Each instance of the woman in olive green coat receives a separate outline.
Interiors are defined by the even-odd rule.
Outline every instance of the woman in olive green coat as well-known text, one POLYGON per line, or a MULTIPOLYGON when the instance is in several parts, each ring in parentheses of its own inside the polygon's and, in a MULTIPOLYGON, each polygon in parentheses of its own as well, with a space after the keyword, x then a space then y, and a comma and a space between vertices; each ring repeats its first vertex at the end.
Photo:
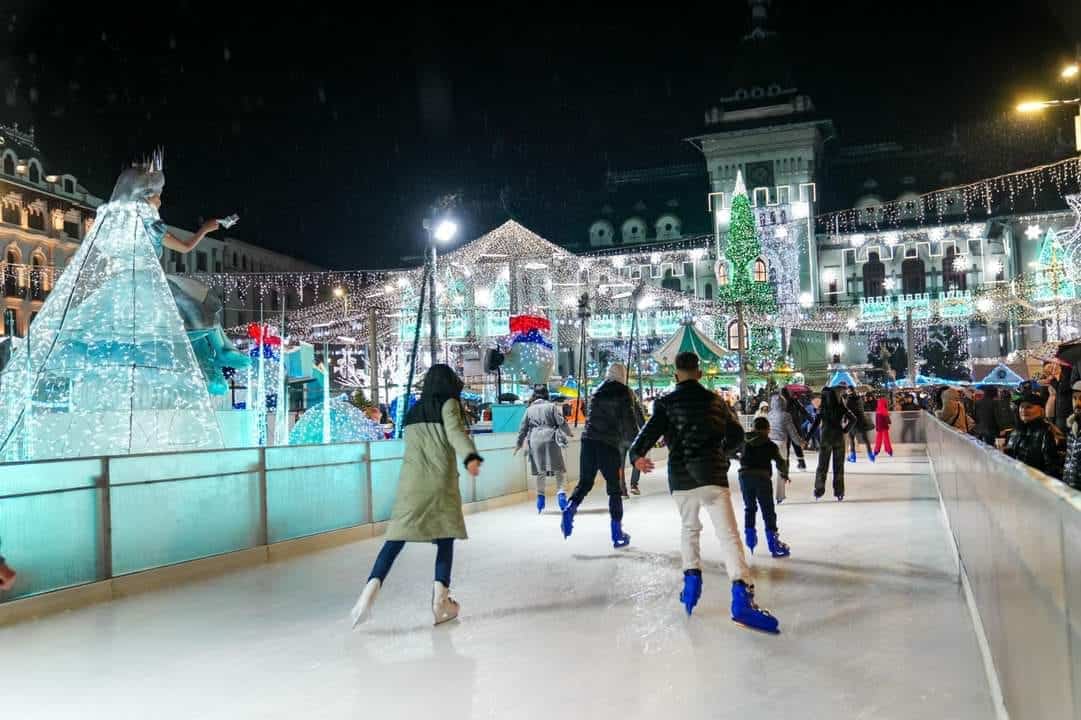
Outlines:
POLYGON ((463 383, 448 365, 438 364, 431 367, 426 375, 420 400, 408 413, 404 425, 405 452, 397 495, 383 545, 366 585, 351 613, 354 627, 368 619, 376 596, 405 542, 433 542, 437 547, 433 593, 434 625, 457 617, 459 606, 449 595, 454 539, 467 539, 455 454, 463 456, 466 470, 473 476, 478 475, 482 461, 467 430, 460 400, 463 383))

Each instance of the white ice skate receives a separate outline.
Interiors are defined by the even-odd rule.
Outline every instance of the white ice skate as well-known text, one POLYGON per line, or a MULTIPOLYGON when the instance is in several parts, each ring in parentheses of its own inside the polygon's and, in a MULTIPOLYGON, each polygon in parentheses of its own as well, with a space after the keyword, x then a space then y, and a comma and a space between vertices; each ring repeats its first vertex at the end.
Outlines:
POLYGON ((449 597, 449 589, 440 582, 435 581, 433 585, 433 596, 432 607, 435 626, 451 620, 457 617, 459 612, 460 606, 453 598, 449 597))
POLYGON ((371 616, 371 610, 375 600, 381 587, 381 580, 374 578, 367 583, 351 611, 352 627, 355 628, 360 624, 366 622, 371 616))

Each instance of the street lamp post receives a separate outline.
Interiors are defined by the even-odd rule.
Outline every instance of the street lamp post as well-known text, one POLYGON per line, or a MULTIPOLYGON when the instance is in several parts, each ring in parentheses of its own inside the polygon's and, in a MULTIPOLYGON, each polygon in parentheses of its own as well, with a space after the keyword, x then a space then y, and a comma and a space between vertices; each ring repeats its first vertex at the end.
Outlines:
POLYGON ((433 217, 424 219, 423 228, 428 232, 428 251, 426 255, 426 264, 429 268, 428 277, 429 311, 430 353, 430 365, 436 364, 438 348, 438 334, 436 314, 436 281, 437 259, 437 243, 446 243, 453 239, 458 229, 457 223, 446 217, 440 218, 433 217))

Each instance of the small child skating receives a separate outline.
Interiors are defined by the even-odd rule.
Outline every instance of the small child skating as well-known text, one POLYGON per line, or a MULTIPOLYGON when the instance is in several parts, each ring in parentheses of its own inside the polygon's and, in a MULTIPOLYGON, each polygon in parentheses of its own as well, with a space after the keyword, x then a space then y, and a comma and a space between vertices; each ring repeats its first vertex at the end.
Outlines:
POLYGON ((739 480, 745 508, 745 539, 747 547, 752 553, 757 544, 757 535, 755 525, 758 506, 761 506, 769 551, 773 557, 787 557, 791 554, 788 546, 780 540, 771 479, 772 469, 771 465, 775 463, 780 474, 779 482, 788 483, 788 464, 776 444, 769 439, 770 423, 766 418, 755 418, 753 432, 747 433, 741 454, 739 480))
POLYGON ((887 454, 892 458, 893 454, 890 432, 891 421, 886 398, 879 398, 877 401, 875 415, 875 427, 876 433, 874 454, 877 456, 881 451, 884 445, 887 454))

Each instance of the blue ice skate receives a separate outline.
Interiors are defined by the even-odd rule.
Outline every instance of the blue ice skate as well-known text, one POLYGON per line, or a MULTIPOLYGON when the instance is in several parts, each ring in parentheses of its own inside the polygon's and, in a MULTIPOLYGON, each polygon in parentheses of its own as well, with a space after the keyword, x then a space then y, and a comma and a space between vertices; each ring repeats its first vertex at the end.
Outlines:
POLYGON ((779 532, 771 532, 767 530, 766 535, 767 544, 772 557, 776 558, 789 557, 790 553, 790 547, 779 539, 779 532))
POLYGON ((630 544, 630 535, 622 531, 621 521, 611 521, 611 536, 614 548, 623 548, 630 544))
POLYGON ((745 543, 752 555, 757 544, 757 533, 755 527, 745 527, 744 533, 745 535, 745 543))
POLYGON ((702 582, 701 572, 697 570, 688 570, 684 572, 684 584, 683 589, 680 595, 680 600, 683 604, 688 615, 691 615, 693 610, 701 596, 702 582))
POLYGON ((568 499, 566 493, 561 490, 557 492, 557 502, 560 509, 562 511, 566 509, 568 505, 568 499))
POLYGON ((732 585, 732 601, 731 608, 732 620, 738 624, 751 629, 772 634, 779 634, 779 622, 766 610, 761 609, 755 604, 753 587, 740 580, 736 580, 732 585))
POLYGON ((571 536, 573 529, 574 516, 579 506, 572 500, 562 512, 561 521, 561 529, 565 539, 571 536))
POLYGON ((538 515, 544 511, 546 503, 546 496, 543 494, 537 494, 536 504, 538 515))

